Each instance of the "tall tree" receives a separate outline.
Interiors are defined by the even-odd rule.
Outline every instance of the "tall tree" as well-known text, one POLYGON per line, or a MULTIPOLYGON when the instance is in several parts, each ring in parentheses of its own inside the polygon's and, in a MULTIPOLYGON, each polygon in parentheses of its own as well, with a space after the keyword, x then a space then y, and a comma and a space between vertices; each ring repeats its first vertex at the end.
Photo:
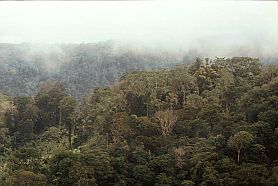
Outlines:
POLYGON ((245 150, 249 148, 247 147, 250 147, 254 139, 253 135, 246 131, 241 131, 237 133, 234 136, 229 138, 228 143, 228 147, 235 149, 237 152, 237 160, 238 164, 240 162, 240 158, 242 154, 242 150, 245 150))
POLYGON ((68 131, 69 137, 68 135, 69 143, 69 147, 71 150, 72 146, 72 138, 74 127, 74 123, 75 111, 77 104, 76 100, 72 97, 71 96, 67 96, 60 100, 58 108, 59 108, 60 112, 60 117, 59 121, 61 126, 63 124, 68 130, 68 131))

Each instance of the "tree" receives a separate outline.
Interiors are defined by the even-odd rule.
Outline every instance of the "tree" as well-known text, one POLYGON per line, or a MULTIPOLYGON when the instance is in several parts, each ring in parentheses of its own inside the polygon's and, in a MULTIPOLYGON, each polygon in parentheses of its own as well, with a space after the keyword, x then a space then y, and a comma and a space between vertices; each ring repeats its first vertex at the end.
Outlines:
POLYGON ((205 120, 199 119, 195 119, 193 120, 186 120, 178 122, 177 123, 175 127, 175 133, 182 136, 187 136, 191 138, 204 138, 208 136, 209 132, 209 125, 205 120))
POLYGON ((197 80, 197 84, 199 89, 199 96, 205 90, 211 90, 216 87, 217 78, 218 80, 220 76, 219 71, 219 67, 214 63, 208 59, 206 59, 206 63, 199 66, 195 72, 194 71, 194 76, 195 76, 197 80))
POLYGON ((127 113, 125 112, 118 112, 120 113, 115 113, 115 114, 112 118, 112 122, 110 128, 112 136, 112 139, 114 143, 117 143, 125 140, 129 140, 132 135, 133 132, 128 124, 129 124, 129 118, 127 113))
POLYGON ((195 119, 199 113, 202 109, 204 105, 204 101, 202 97, 198 95, 194 94, 191 94, 187 96, 185 104, 185 110, 187 110, 189 114, 190 112, 189 118, 191 119, 195 119))
POLYGON ((195 184, 193 181, 189 180, 183 180, 181 184, 183 186, 194 186, 195 184))
POLYGON ((4 154, 5 150, 6 151, 10 144, 11 140, 9 135, 7 134, 9 133, 8 129, 3 127, 0 124, 0 156, 4 154))
POLYGON ((164 185, 162 186, 168 186, 172 185, 173 181, 173 177, 169 176, 168 177, 165 173, 161 173, 157 175, 156 178, 156 183, 153 185, 158 186, 164 185))
POLYGON ((193 75, 203 66, 203 60, 202 59, 198 57, 197 59, 196 57, 196 59, 191 65, 189 68, 189 72, 193 75))
POLYGON ((276 167, 273 167, 272 172, 272 174, 270 178, 270 181, 272 184, 273 185, 277 184, 278 180, 278 166, 274 166, 276 167))
POLYGON ((53 184, 56 185, 66 186, 69 185, 74 185, 75 182, 77 182, 76 178, 71 176, 73 169, 76 168, 75 165, 78 161, 78 154, 72 153, 74 152, 64 150, 64 151, 57 152, 50 160, 50 165, 49 169, 50 173, 51 176, 49 181, 53 184))
POLYGON ((13 100, 13 105, 10 110, 8 110, 5 114, 5 121, 6 125, 9 130, 10 133, 13 138, 13 143, 15 146, 19 146, 30 141, 33 137, 34 133, 34 126, 38 119, 38 115, 39 111, 37 107, 34 105, 33 100, 29 97, 15 97, 13 100))
POLYGON ((204 172, 202 176, 202 180, 203 180, 200 185, 202 186, 211 185, 220 185, 218 177, 218 173, 215 169, 214 167, 210 166, 207 167, 206 166, 204 172))
POLYGON ((236 150, 237 152, 237 160, 238 164, 240 162, 240 158, 242 151, 248 149, 251 145, 253 141, 254 138, 253 135, 246 131, 241 131, 237 133, 234 136, 229 138, 228 143, 228 147, 236 150))
POLYGON ((154 178, 154 174, 150 167, 147 166, 149 165, 138 165, 133 168, 133 174, 134 176, 137 180, 139 184, 145 184, 147 185, 152 183, 154 178))
POLYGON ((15 171, 10 178, 8 178, 6 185, 13 186, 27 186, 32 185, 41 186, 45 186, 47 182, 47 180, 46 176, 40 173, 37 174, 31 171, 21 170, 17 170, 19 171, 15 171))
POLYGON ((155 117, 159 120, 159 124, 162 135, 170 135, 172 132, 174 126, 176 122, 178 117, 174 110, 170 109, 168 109, 164 111, 159 111, 155 113, 155 117))
POLYGON ((184 107, 186 99, 186 96, 190 94, 195 93, 199 90, 198 89, 196 82, 196 78, 190 74, 188 73, 188 69, 184 67, 182 68, 178 68, 170 72, 171 74, 170 83, 172 91, 178 95, 179 106, 182 108, 184 107))
POLYGON ((225 67, 229 72, 233 73, 235 77, 239 77, 250 78, 254 77, 259 74, 260 74, 261 70, 261 65, 259 61, 260 60, 256 58, 246 57, 232 57, 234 58, 223 59, 219 58, 216 60, 219 65, 225 67))
POLYGON ((47 82, 43 83, 34 99, 35 99, 36 106, 39 108, 40 112, 40 116, 38 121, 35 126, 36 132, 41 132, 47 127, 54 126, 58 126, 60 122, 60 115, 59 104, 60 102, 66 95, 65 87, 60 83, 51 81, 45 81, 47 82))
POLYGON ((132 128, 136 135, 138 135, 149 136, 149 137, 157 135, 159 132, 159 128, 155 122, 153 122, 151 118, 145 116, 139 117, 138 117, 135 115, 131 115, 130 118, 129 124, 132 128))
POLYGON ((68 129, 69 136, 68 134, 69 143, 69 147, 71 150, 72 146, 72 137, 74 126, 74 117, 75 109, 77 105, 77 103, 75 99, 73 97, 69 96, 65 96, 64 98, 60 100, 58 108, 59 108, 60 112, 60 125, 64 124, 63 125, 68 129))
POLYGON ((240 165, 238 169, 233 173, 236 180, 235 185, 268 185, 266 180, 269 175, 269 173, 265 165, 256 164, 248 163, 242 163, 244 164, 240 165))

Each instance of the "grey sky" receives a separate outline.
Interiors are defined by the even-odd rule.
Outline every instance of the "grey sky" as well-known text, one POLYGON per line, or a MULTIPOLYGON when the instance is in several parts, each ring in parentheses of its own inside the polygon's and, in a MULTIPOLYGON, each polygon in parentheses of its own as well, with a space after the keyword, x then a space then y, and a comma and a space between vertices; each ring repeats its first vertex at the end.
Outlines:
POLYGON ((127 1, 107 2, 85 1, 55 2, 51 1, 45 2, 2 2, 0 4, 0 42, 22 42, 73 43, 105 41, 110 39, 125 43, 134 43, 141 46, 148 47, 182 50, 193 48, 222 51, 232 47, 246 46, 270 53, 274 53, 278 42, 278 18, 277 13, 278 7, 278 3, 273 1, 163 1, 127 1))

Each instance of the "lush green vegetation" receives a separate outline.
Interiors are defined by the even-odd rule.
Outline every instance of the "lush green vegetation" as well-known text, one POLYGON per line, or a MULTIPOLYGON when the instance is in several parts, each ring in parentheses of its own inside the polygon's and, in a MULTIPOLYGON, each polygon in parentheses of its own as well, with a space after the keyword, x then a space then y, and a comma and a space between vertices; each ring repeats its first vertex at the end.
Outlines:
POLYGON ((139 71, 126 74, 121 78, 119 82, 109 87, 96 89, 92 94, 84 98, 81 102, 69 95, 62 83, 51 81, 47 81, 42 84, 34 97, 6 96, 0 94, 0 139, 1 143, 0 150, 1 164, 0 171, 0 184, 17 186, 24 185, 133 185, 181 185, 185 186, 196 185, 278 185, 278 65, 262 66, 258 59, 243 57, 236 57, 231 59, 217 58, 213 60, 207 59, 197 59, 190 65, 181 65, 171 70, 139 71))

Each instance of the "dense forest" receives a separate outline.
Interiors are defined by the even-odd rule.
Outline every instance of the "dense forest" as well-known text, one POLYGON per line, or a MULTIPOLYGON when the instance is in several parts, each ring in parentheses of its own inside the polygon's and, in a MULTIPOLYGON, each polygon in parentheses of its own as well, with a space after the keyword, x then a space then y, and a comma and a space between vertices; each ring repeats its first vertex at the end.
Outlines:
POLYGON ((193 59, 194 53, 188 54, 183 58, 173 54, 168 53, 146 52, 140 52, 122 47, 108 41, 107 42, 80 44, 31 44, 27 43, 17 44, 0 44, 0 91, 13 96, 34 96, 43 82, 47 80, 59 81, 64 85, 69 94, 81 100, 84 95, 97 88, 111 85, 117 81, 124 73, 139 70, 151 70, 165 68, 172 68, 181 63, 188 63, 193 59))
POLYGON ((153 66, 146 65, 148 61, 156 61, 156 58, 127 56, 106 56, 102 59, 95 59, 100 63, 90 63, 86 72, 81 69, 87 58, 81 60, 77 53, 73 54, 78 56, 67 63, 62 63, 59 73, 50 76, 60 78, 49 78, 44 68, 38 67, 35 71, 22 60, 22 65, 27 65, 16 72, 17 64, 12 62, 0 69, 8 73, 1 73, 1 89, 4 93, 0 95, 0 184, 5 186, 50 185, 68 186, 73 185, 98 185, 102 186, 117 185, 193 186, 230 185, 278 185, 278 66, 274 64, 263 65, 258 59, 247 57, 219 58, 211 59, 196 58, 191 64, 180 64, 173 68, 152 62, 153 66), (20 77, 5 76, 9 73, 22 73, 20 77), (89 89, 95 90, 80 99, 89 89), (125 62, 117 66, 116 60, 125 62), (94 73, 95 77, 86 75, 94 73), (74 80, 78 83, 68 83, 74 80), (99 82, 104 82, 101 87, 99 82), (78 94, 74 90, 82 92, 78 94), (120 80, 114 83, 115 79, 120 80), (102 87, 110 84, 114 85, 102 87))

